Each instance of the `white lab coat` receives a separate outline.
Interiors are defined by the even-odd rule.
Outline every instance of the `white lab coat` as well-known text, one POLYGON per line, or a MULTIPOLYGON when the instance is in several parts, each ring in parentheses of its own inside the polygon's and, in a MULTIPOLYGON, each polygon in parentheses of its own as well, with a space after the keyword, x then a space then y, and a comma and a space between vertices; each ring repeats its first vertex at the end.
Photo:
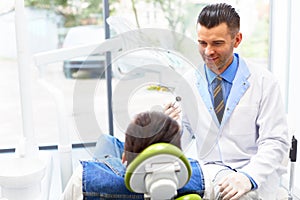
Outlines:
POLYGON ((265 200, 274 200, 279 185, 281 175, 285 172, 286 168, 282 163, 284 159, 288 156, 289 143, 286 116, 278 82, 270 72, 262 67, 251 65, 248 67, 245 61, 240 59, 238 69, 226 105, 223 119, 220 126, 216 117, 208 90, 208 84, 205 76, 204 69, 199 69, 197 73, 194 71, 187 74, 184 80, 177 89, 177 93, 182 96, 183 124, 183 148, 185 148, 189 137, 193 135, 196 141, 198 159, 205 162, 220 162, 233 168, 249 174, 255 181, 258 185, 258 191, 261 198, 265 200))

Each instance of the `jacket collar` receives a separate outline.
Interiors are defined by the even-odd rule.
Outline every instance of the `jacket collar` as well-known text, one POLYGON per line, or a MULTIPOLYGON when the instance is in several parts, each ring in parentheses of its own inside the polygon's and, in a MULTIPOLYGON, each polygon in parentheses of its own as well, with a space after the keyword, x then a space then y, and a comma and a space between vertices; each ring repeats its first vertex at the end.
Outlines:
MULTIPOLYGON (((236 106, 250 85, 247 79, 249 78, 250 74, 249 70, 247 66, 247 65, 243 59, 239 58, 238 54, 235 54, 239 60, 239 65, 236 74, 235 78, 234 78, 230 94, 229 94, 225 109, 224 116, 221 124, 221 128, 226 123, 236 106)), ((205 76, 205 67, 203 66, 198 68, 196 72, 197 81, 196 86, 202 99, 213 119, 219 127, 219 123, 215 114, 208 89, 208 82, 205 76)))

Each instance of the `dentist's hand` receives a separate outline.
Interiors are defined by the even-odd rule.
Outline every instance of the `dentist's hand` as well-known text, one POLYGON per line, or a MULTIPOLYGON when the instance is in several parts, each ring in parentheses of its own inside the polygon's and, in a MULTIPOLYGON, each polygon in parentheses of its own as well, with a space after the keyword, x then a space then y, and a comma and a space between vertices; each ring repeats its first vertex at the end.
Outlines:
POLYGON ((164 113, 175 120, 178 120, 180 117, 181 110, 179 106, 178 105, 173 103, 174 102, 171 102, 167 104, 164 107, 164 113))
POLYGON ((218 184, 220 187, 221 199, 224 200, 237 200, 246 193, 251 190, 252 185, 249 179, 245 174, 237 172, 236 172, 229 174, 222 179, 218 184))

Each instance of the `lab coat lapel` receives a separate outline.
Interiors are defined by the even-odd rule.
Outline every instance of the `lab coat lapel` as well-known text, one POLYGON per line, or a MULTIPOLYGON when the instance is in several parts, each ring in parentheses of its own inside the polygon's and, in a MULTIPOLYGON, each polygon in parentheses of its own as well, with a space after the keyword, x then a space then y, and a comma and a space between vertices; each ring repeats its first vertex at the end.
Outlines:
POLYGON ((224 125, 227 121, 235 108, 239 102, 242 97, 245 93, 249 87, 250 85, 249 81, 247 79, 249 78, 250 74, 249 70, 244 60, 240 58, 239 65, 237 70, 236 75, 233 81, 232 87, 227 101, 223 118, 221 126, 225 126, 224 125))
POLYGON ((208 84, 204 70, 204 67, 201 68, 199 68, 196 73, 197 79, 197 81, 196 85, 199 93, 205 105, 213 120, 217 126, 218 128, 220 125, 215 113, 209 92, 208 85, 208 84))
MULTIPOLYGON (((249 70, 244 60, 240 58, 239 59, 239 66, 237 70, 235 78, 233 81, 233 83, 230 94, 227 101, 223 118, 221 125, 222 128, 227 121, 240 100, 249 87, 250 85, 249 81, 247 79, 249 78, 250 74, 249 70)), ((208 85, 207 80, 205 76, 204 68, 200 67, 197 71, 196 73, 197 79, 197 88, 200 95, 213 120, 218 127, 220 126, 218 120, 214 111, 213 106, 210 95, 208 91, 208 85)))
POLYGON ((219 136, 219 129, 220 125, 216 116, 211 99, 208 88, 208 84, 204 70, 204 68, 199 68, 195 74, 197 82, 196 83, 196 88, 204 105, 202 103, 201 109, 204 109, 205 106, 208 112, 207 114, 206 111, 200 110, 199 111, 201 114, 202 120, 206 120, 203 122, 201 124, 200 130, 197 132, 201 133, 201 136, 196 137, 197 142, 198 156, 199 158, 204 159, 210 154, 215 147, 217 139, 219 136), (207 117, 210 116, 211 118, 207 117))

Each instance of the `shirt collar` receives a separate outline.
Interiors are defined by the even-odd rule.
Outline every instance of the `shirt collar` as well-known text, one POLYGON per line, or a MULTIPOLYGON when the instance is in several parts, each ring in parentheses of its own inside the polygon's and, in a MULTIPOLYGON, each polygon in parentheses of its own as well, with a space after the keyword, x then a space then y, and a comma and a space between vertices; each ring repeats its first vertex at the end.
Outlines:
MULTIPOLYGON (((221 77, 227 81, 227 82, 232 83, 234 79, 238 66, 238 58, 239 60, 238 54, 234 54, 233 62, 229 65, 229 66, 221 75, 221 77)), ((209 83, 210 85, 214 79, 215 79, 217 75, 213 72, 205 65, 205 71, 207 79, 209 83)))

